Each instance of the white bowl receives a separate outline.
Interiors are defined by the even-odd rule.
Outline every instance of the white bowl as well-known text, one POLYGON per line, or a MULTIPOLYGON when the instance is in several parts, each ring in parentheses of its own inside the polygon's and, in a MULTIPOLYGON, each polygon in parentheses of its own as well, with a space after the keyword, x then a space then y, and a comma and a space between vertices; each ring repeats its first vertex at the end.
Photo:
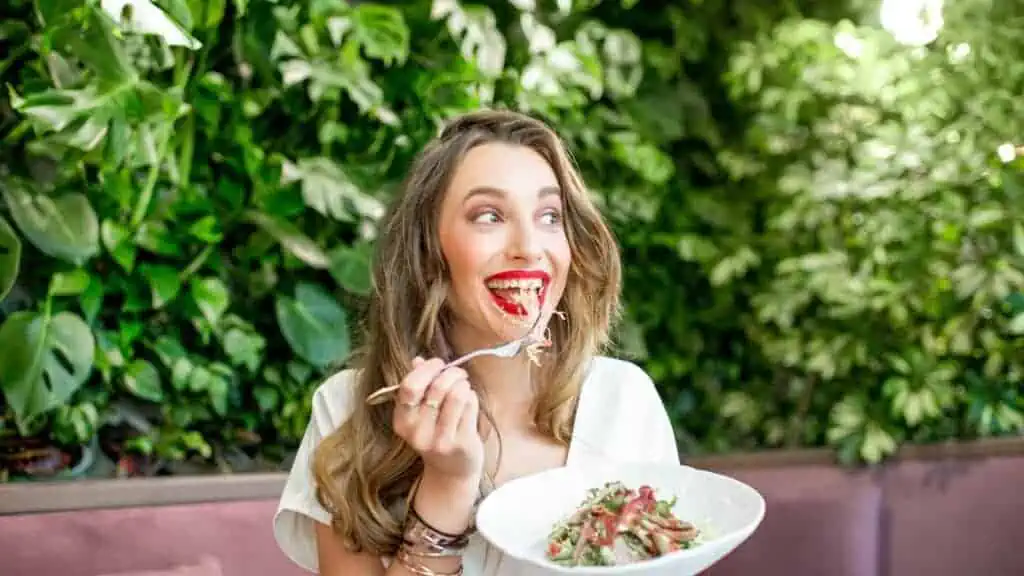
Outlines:
POLYGON ((527 575, 539 574, 686 576, 700 573, 743 543, 759 525, 765 513, 765 500, 755 489, 732 478, 686 466, 637 463, 588 462, 555 469, 510 481, 491 494, 480 504, 476 518, 476 526, 481 536, 506 555, 502 567, 513 568, 508 574, 527 575), (547 536, 555 523, 569 516, 586 498, 588 490, 600 487, 610 481, 620 481, 635 490, 645 483, 653 488, 658 499, 678 498, 673 511, 681 520, 693 523, 703 533, 704 541, 697 546, 653 559, 623 566, 605 567, 563 567, 546 560, 545 553, 547 536))

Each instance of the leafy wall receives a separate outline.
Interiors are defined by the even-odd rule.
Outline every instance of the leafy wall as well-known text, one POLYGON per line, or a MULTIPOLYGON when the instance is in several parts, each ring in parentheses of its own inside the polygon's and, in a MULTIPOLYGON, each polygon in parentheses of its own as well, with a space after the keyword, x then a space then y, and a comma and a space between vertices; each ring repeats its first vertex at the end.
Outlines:
POLYGON ((128 473, 179 472, 191 461, 238 469, 277 465, 303 433, 311 391, 357 341, 377 220, 414 154, 448 116, 483 106, 511 106, 547 118, 564 136, 622 242, 626 267, 626 318, 619 331, 619 353, 635 358, 658 380, 687 453, 829 444, 846 461, 878 461, 903 443, 1019 433, 1024 426, 1021 343, 1024 330, 1024 237, 1020 161, 1013 156, 1023 128, 1019 112, 1021 8, 1006 0, 973 0, 948 7, 940 39, 926 48, 901 47, 877 27, 868 3, 769 5, 749 2, 515 1, 474 4, 445 0, 403 2, 163 0, 159 21, 142 9, 116 11, 123 1, 15 0, 7 4, 0 30, 0 74, 8 90, 0 102, 0 436, 8 470, 52 470, 69 464, 90 442, 128 473))

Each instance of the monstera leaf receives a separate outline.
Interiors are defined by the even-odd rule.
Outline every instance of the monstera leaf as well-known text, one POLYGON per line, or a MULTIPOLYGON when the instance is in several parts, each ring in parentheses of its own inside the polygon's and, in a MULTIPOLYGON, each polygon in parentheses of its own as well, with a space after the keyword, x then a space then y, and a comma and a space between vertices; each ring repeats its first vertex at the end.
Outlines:
POLYGON ((13 286, 18 275, 21 249, 21 243, 14 231, 4 218, 0 216, 0 302, 4 299, 13 286))
POLYGON ((14 413, 18 427, 23 433, 32 420, 63 404, 89 377, 93 363, 95 340, 87 324, 77 314, 62 312, 52 316, 35 312, 17 312, 9 317, 0 328, 0 390, 14 413))
POLYGON ((339 285, 350 292, 363 296, 368 296, 372 290, 372 246, 368 243, 359 243, 351 246, 341 245, 330 253, 331 262, 329 271, 339 285))
POLYGON ((307 283, 300 283, 296 288, 294 298, 282 295, 277 298, 275 309, 277 318, 282 334, 294 352, 314 366, 325 367, 342 360, 348 355, 350 347, 350 337, 348 325, 347 313, 331 295, 319 286, 307 283))
POLYGON ((8 206, 12 218, 26 238, 42 252, 50 256, 75 264, 81 264, 99 251, 99 223, 95 212, 85 195, 72 192, 56 198, 40 194, 34 195, 17 183, 8 181, 0 190, 8 206))

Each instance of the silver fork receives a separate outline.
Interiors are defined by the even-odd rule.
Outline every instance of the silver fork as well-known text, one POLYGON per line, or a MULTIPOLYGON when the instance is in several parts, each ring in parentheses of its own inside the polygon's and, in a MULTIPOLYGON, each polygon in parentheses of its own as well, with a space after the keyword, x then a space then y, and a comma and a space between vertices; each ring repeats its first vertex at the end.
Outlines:
MULTIPOLYGON (((442 371, 452 367, 459 366, 474 358, 485 355, 490 355, 505 358, 515 357, 520 352, 522 348, 535 340, 534 332, 541 319, 542 314, 538 313, 536 318, 530 328, 524 335, 505 344, 499 346, 477 350, 466 354, 448 363, 443 367, 442 371)), ((379 389, 368 396, 365 401, 371 405, 379 404, 385 401, 400 388, 398 384, 379 389)))

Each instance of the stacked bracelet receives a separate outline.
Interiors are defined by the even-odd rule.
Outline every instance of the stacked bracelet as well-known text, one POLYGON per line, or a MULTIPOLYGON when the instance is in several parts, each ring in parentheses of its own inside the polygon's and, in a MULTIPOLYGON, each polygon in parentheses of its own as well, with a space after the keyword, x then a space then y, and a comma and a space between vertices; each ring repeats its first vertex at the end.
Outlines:
POLYGON ((397 551, 396 560, 404 566, 408 570, 418 576, 463 576, 463 568, 461 564, 455 571, 449 572, 442 572, 436 571, 418 562, 414 561, 410 552, 404 546, 397 551))
POLYGON ((460 558, 468 543, 468 534, 452 534, 436 529, 428 523, 410 506, 408 510, 408 514, 402 544, 396 555, 396 559, 411 572, 420 576, 459 576, 463 573, 461 566, 454 572, 441 573, 427 567, 414 559, 419 558, 460 558))

